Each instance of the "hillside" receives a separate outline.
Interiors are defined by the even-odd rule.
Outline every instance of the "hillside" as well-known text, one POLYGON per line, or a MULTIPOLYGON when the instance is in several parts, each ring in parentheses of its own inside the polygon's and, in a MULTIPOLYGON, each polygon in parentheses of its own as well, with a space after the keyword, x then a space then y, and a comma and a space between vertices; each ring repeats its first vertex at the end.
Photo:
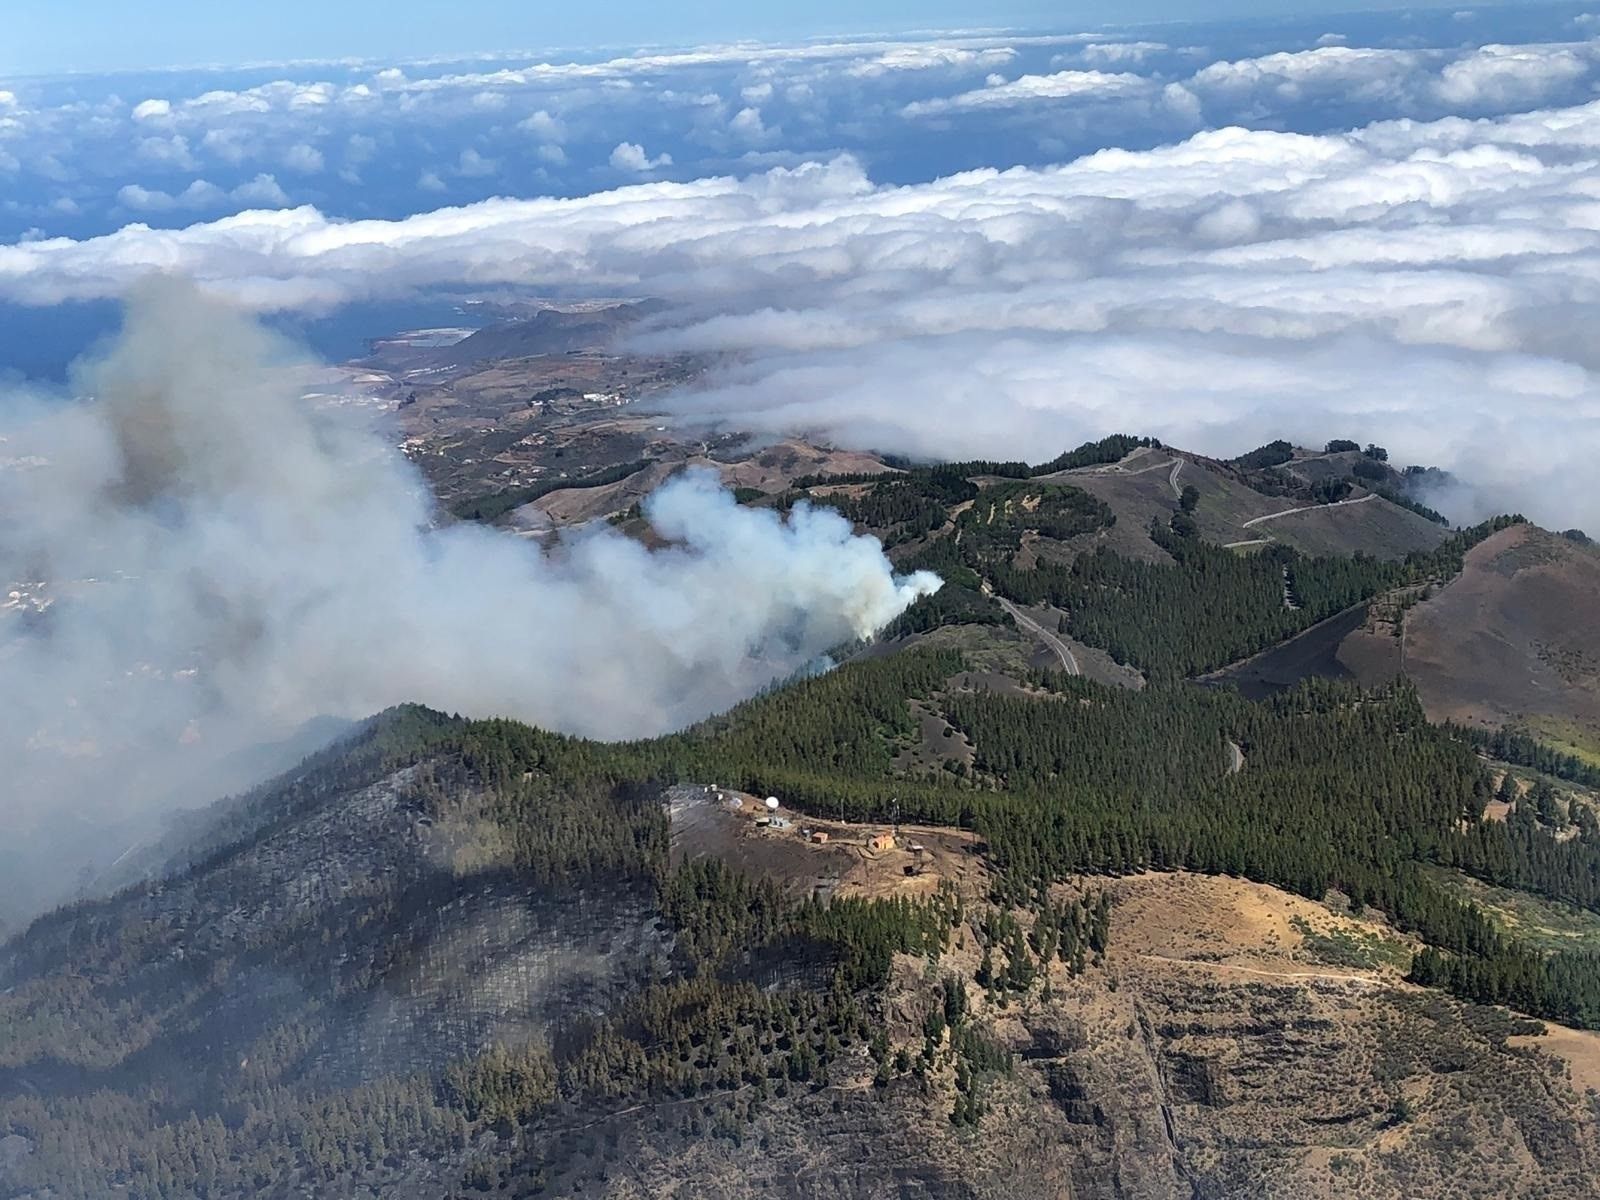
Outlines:
POLYGON ((1453 581, 1403 611, 1403 637, 1396 637, 1393 625, 1357 630, 1341 646, 1338 656, 1356 676, 1372 682, 1401 670, 1414 682, 1431 718, 1490 727, 1517 726, 1536 732, 1543 740, 1591 755, 1600 755, 1600 627, 1594 620, 1596 598, 1600 596, 1600 551, 1571 539, 1522 524, 1502 531, 1468 552, 1462 571, 1453 581))
POLYGON ((1179 682, 1125 690, 1049 672, 997 683, 949 652, 913 651, 853 664, 765 696, 682 735, 616 747, 410 709, 395 710, 287 776, 193 821, 148 883, 41 918, 0 951, 0 1196, 175 1196, 540 1195, 882 1196, 1229 1195, 1582 1196, 1596 1166, 1593 1115, 1575 1089, 1595 1080, 1594 1037, 1542 1021, 1600 1028, 1600 978, 1589 952, 1528 950, 1421 868, 1432 861, 1600 911, 1600 827, 1560 841, 1538 823, 1461 822, 1495 785, 1470 748, 1425 722, 1410 692, 1313 685, 1260 705, 1179 682), (765 794, 781 795, 787 824, 759 823, 765 794), (1542 1022, 1475 1005, 1504 1000, 1542 1022), (1013 1164, 1039 1164, 1019 1193, 1013 1164))
POLYGON ((441 389, 413 420, 436 423, 454 516, 542 533, 605 519, 638 533, 641 498, 686 465, 718 471, 746 506, 825 506, 881 541, 900 569, 935 569, 946 583, 829 673, 789 682, 687 731, 612 745, 405 706, 376 717, 287 775, 172 825, 168 840, 122 862, 127 888, 47 914, 0 946, 0 1199, 523 1196, 866 1197, 1587 1197, 1600 1162, 1600 950, 1583 934, 1600 916, 1600 827, 1587 768, 1546 743, 1587 720, 1597 555, 1510 517, 1450 532, 1395 490, 1406 481, 1365 451, 1316 454, 1277 443, 1224 463, 1118 435, 1041 462, 910 463, 796 442, 682 441, 647 417, 550 395, 490 434, 470 434, 461 394, 441 389), (1495 741, 1439 718, 1525 725, 1543 737, 1495 741), (1477 674, 1463 674, 1446 632, 1465 630, 1477 674), (507 484, 482 490, 484 437, 507 484))

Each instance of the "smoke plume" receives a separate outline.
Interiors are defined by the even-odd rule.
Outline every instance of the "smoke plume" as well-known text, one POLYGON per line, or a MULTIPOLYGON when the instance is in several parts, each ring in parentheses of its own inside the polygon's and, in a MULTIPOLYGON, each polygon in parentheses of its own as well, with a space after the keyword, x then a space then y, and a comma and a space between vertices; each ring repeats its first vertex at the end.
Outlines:
POLYGON ((371 426, 301 404, 289 349, 244 316, 183 286, 161 282, 136 293, 117 341, 78 374, 73 401, 6 400, 0 478, 0 576, 11 595, 0 628, 0 682, 10 710, 0 732, 0 761, 22 765, 0 792, 16 855, 61 880, 62 865, 29 848, 113 829, 178 799, 202 800, 224 783, 217 769, 249 747, 287 736, 313 716, 359 717, 404 700, 475 715, 502 714, 578 734, 614 739, 679 728, 798 670, 831 646, 874 632, 939 583, 933 576, 895 577, 878 541, 856 535, 836 513, 799 507, 789 519, 739 506, 710 473, 680 475, 649 498, 644 510, 667 546, 653 551, 609 529, 580 533, 550 554, 512 535, 470 525, 435 527, 431 501, 417 473, 371 426))

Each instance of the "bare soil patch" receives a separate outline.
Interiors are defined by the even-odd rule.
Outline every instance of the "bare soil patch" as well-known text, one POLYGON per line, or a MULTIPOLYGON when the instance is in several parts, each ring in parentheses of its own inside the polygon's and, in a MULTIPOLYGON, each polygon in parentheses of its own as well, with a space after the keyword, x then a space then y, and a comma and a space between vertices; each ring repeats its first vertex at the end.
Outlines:
MULTIPOLYGON (((1403 671, 1416 683, 1430 718, 1488 726, 1523 724, 1564 729, 1572 744, 1600 743, 1600 553, 1532 526, 1513 526, 1484 541, 1469 553, 1461 575, 1405 616, 1403 671)), ((1375 663, 1358 645, 1343 659, 1366 680, 1375 663)))

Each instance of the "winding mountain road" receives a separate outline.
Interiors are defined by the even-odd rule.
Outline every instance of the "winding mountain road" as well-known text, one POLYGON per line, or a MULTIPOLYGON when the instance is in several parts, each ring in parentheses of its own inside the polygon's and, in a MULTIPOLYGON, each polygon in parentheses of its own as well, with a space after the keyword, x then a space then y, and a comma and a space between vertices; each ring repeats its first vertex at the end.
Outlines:
POLYGON ((1323 504, 1298 507, 1257 517, 1243 522, 1241 528, 1250 528, 1265 522, 1300 513, 1323 510, 1370 502, 1378 498, 1377 493, 1370 493, 1354 499, 1344 500, 1323 504))
POLYGON ((1068 646, 1055 634, 1051 632, 1008 600, 997 596, 996 600, 1013 618, 1018 625, 1031 632, 1047 645, 1057 656, 1067 674, 1076 676, 1081 674, 1077 660, 1068 646))

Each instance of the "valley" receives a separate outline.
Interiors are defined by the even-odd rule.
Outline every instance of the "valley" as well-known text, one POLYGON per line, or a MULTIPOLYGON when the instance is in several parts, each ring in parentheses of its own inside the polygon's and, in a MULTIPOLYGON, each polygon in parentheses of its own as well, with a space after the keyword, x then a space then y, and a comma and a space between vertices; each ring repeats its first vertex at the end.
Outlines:
POLYGON ((642 502, 688 466, 713 471, 745 512, 829 511, 881 542, 898 571, 933 570, 945 581, 870 639, 836 647, 833 668, 799 676, 676 733, 610 743, 406 704, 361 723, 286 773, 174 824, 94 891, 32 922, 0 947, 0 1196, 235 1197, 1107 1197, 1587 1197, 1600 1164, 1600 776, 1592 777, 1593 549, 1513 517, 1450 529, 1376 453, 1272 444, 1225 461, 1119 434, 1040 462, 935 463, 682 423, 671 397, 714 363, 631 353, 627 332, 665 315, 655 305, 536 307, 471 335, 391 337, 352 367, 432 491, 440 527, 480 524, 562 555, 593 527, 664 546, 642 502))

